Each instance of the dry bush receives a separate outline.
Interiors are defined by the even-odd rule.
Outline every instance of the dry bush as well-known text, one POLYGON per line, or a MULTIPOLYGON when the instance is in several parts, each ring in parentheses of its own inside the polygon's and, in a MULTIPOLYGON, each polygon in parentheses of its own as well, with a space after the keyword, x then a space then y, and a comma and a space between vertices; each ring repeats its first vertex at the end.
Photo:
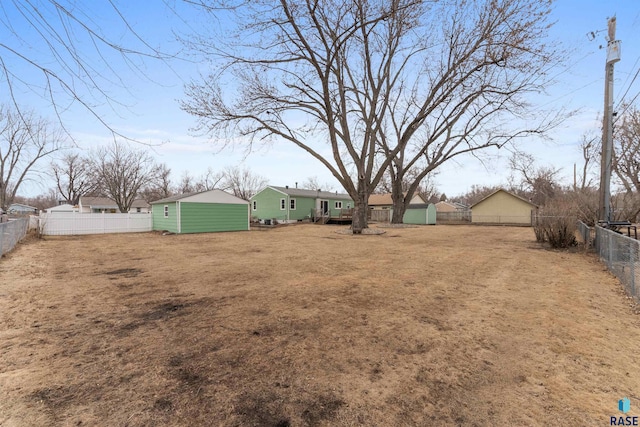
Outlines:
POLYGON ((569 204, 556 201, 553 201, 546 206, 541 214, 537 217, 533 227, 537 241, 543 243, 548 242, 552 248, 566 248, 577 245, 576 234, 576 217, 569 204))
POLYGON ((592 227, 596 224, 599 214, 599 210, 598 189, 588 187, 587 188, 579 189, 572 191, 567 191, 563 196, 567 203, 570 203, 571 207, 566 209, 572 215, 577 219, 589 226, 592 227))

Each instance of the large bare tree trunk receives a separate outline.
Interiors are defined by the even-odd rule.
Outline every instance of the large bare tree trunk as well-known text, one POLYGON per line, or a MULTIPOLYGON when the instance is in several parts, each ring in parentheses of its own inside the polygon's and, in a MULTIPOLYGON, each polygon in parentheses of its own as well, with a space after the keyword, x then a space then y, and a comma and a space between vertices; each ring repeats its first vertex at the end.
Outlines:
POLYGON ((392 182, 392 191, 393 211, 391 221, 392 224, 403 224, 403 218, 406 208, 405 198, 402 187, 402 179, 397 179, 392 182))
POLYGON ((360 178, 358 181, 357 193, 354 199, 354 210, 352 220, 352 230, 353 234, 362 234, 362 230, 368 227, 368 196, 369 198, 368 180, 360 178))

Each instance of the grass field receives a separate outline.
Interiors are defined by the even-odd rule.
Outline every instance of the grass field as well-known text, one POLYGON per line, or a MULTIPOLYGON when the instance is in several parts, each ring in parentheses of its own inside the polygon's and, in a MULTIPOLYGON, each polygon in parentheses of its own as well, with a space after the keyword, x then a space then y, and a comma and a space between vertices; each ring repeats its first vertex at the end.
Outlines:
POLYGON ((631 415, 640 415, 640 320, 618 283, 591 254, 550 251, 538 245, 530 228, 449 226, 391 229, 381 236, 346 236, 330 226, 302 225, 263 231, 191 235, 129 234, 31 239, 0 260, 0 426, 442 426, 588 426, 609 425, 609 417, 619 415, 616 402, 625 395, 632 399, 631 415))

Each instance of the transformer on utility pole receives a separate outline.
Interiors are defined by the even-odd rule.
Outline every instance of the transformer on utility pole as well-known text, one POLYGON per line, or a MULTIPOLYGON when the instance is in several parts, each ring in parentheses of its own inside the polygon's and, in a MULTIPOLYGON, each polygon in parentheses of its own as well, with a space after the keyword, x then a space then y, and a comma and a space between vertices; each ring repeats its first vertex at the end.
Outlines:
POLYGON ((605 68, 605 95, 603 121, 602 152, 601 159, 600 197, 599 206, 599 220, 607 222, 611 221, 610 196, 610 186, 613 148, 613 94, 614 72, 614 64, 620 60, 620 40, 615 40, 616 24, 616 16, 608 19, 608 33, 607 56, 605 68))

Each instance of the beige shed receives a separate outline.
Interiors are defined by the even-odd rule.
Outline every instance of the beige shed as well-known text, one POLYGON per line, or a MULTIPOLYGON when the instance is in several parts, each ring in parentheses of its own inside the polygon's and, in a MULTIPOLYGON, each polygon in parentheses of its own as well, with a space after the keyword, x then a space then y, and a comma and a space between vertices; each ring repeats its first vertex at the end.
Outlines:
POLYGON ((538 207, 527 200, 509 192, 503 189, 498 189, 481 200, 471 206, 472 218, 472 223, 503 224, 531 225, 532 211, 536 211, 538 207))

